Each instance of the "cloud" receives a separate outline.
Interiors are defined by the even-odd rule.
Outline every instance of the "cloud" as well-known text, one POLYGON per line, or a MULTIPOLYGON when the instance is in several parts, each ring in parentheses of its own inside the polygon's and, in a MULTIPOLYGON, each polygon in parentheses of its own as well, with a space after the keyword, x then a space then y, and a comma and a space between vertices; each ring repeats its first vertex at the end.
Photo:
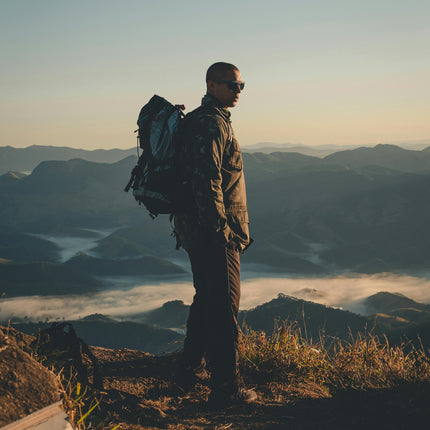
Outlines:
POLYGON ((191 283, 177 283, 173 284, 149 285, 132 287, 127 289, 109 290, 85 295, 61 296, 42 296, 20 297, 4 299, 0 305, 0 320, 5 320, 11 317, 27 318, 34 321, 64 319, 68 320, 81 318, 94 313, 99 313, 116 318, 123 318, 127 316, 146 311, 160 306, 166 301, 180 298, 187 302, 191 302, 194 291, 191 283))
POLYGON ((360 313, 366 313, 362 300, 371 295, 384 291, 395 293, 400 293, 414 300, 425 303, 430 303, 430 280, 412 276, 388 274, 375 274, 377 275, 339 276, 324 278, 302 278, 296 279, 286 278, 265 278, 265 277, 250 279, 243 283, 242 293, 241 308, 246 309, 252 308, 257 304, 267 301, 281 293, 327 305, 338 307, 360 313))
POLYGON ((115 229, 96 230, 94 229, 81 229, 86 230, 93 234, 94 236, 83 237, 77 236, 56 236, 41 234, 34 234, 32 235, 49 241, 58 246, 59 250, 59 262, 65 262, 74 256, 79 252, 83 252, 90 254, 89 250, 95 247, 99 241, 112 233, 115 229))
MULTIPOLYGON (((122 284, 118 280, 118 284, 121 288, 115 288, 85 295, 73 296, 38 296, 4 299, 0 300, 0 320, 4 321, 10 317, 27 318, 34 321, 62 319, 78 319, 94 313, 101 313, 115 318, 122 319, 160 306, 167 301, 180 299, 189 305, 192 301, 194 290, 191 281, 152 282, 145 285, 132 286, 128 283, 122 284)), ((430 303, 430 280, 411 276, 401 276, 390 274, 378 274, 353 277, 339 276, 327 278, 295 278, 263 276, 245 279, 242 283, 241 309, 249 309, 275 298, 281 293, 327 305, 338 307, 355 312, 365 313, 365 309, 361 301, 365 298, 380 291, 397 292, 422 303, 430 303)))

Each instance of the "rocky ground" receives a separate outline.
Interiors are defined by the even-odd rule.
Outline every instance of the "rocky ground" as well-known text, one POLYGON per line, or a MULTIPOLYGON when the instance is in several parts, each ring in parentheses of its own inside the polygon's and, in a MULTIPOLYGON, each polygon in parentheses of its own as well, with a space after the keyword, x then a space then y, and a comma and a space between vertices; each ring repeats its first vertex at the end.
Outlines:
MULTIPOLYGON (((430 397, 430 384, 406 384, 389 390, 355 391, 339 392, 333 396, 320 386, 308 381, 292 378, 288 381, 276 382, 258 380, 258 376, 246 375, 246 386, 255 388, 259 396, 258 402, 251 405, 233 405, 221 411, 211 411, 205 406, 209 391, 207 384, 197 384, 188 392, 183 392, 174 382, 173 374, 175 359, 175 354, 158 357, 139 351, 126 349, 114 350, 91 346, 88 352, 96 364, 101 389, 90 391, 101 403, 85 422, 91 428, 91 421, 104 417, 106 430, 118 425, 120 429, 136 430, 149 429, 284 429, 302 430, 366 429, 403 429, 426 428, 430 421, 429 403, 430 397)), ((24 339, 18 332, 10 332, 6 345, 4 331, 0 348, 0 396, 1 426, 56 400, 57 391, 54 385, 45 385, 45 389, 40 388, 40 378, 54 383, 55 378, 28 354, 31 338, 24 339), (42 394, 50 394, 52 398, 39 400, 35 398, 42 394), (10 412, 19 409, 20 413, 14 415, 10 412)), ((94 381, 94 366, 87 360, 90 382, 94 381)))
POLYGON ((156 357, 141 352, 129 350, 110 350, 99 348, 92 349, 99 360, 105 392, 103 406, 109 413, 113 423, 121 423, 121 429, 256 429, 322 429, 360 429, 367 428, 390 429, 409 429, 427 425, 430 421, 430 414, 427 408, 430 397, 430 384, 406 385, 390 390, 379 390, 363 392, 345 392, 331 398, 326 391, 311 382, 293 380, 282 383, 247 381, 247 385, 256 387, 259 397, 258 403, 250 405, 237 405, 218 412, 209 411, 206 407, 206 401, 209 391, 208 386, 197 384, 189 393, 183 393, 172 381, 172 363, 174 356, 156 357))
POLYGON ((28 336, 7 327, 0 327, 0 427, 28 415, 59 400, 59 390, 56 376, 32 357, 32 351, 28 346, 33 339, 28 336))

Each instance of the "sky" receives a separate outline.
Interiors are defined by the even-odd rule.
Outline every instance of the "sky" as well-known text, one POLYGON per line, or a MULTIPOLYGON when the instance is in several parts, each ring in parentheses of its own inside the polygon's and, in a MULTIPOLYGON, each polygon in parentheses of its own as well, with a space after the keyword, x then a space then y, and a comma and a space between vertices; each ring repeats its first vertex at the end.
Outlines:
POLYGON ((198 106, 205 91, 205 72, 215 61, 228 61, 238 66, 246 85, 238 104, 232 111, 233 127, 242 147, 261 142, 287 143, 311 145, 368 145, 380 143, 429 140, 430 133, 430 0, 258 0, 179 1, 167 0, 0 0, 1 67, 0 72, 0 146, 26 147, 32 145, 66 146, 89 149, 132 148, 136 143, 134 133, 138 111, 155 93, 176 104, 184 104, 188 112, 198 106))

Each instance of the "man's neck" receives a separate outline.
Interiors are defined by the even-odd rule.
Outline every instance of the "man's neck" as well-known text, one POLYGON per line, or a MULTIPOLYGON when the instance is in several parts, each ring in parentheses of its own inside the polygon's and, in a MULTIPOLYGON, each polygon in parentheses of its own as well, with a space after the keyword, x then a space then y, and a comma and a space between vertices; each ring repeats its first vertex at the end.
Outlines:
POLYGON ((228 106, 224 106, 218 99, 211 94, 210 93, 206 93, 202 100, 202 104, 205 104, 210 103, 219 108, 224 109, 228 112, 229 110, 228 106))

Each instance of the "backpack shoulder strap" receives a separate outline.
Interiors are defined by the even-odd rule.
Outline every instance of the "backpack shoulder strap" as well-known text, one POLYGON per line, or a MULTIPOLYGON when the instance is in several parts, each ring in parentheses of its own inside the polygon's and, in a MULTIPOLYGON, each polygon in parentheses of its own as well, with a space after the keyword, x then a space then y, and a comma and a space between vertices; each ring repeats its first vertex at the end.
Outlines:
POLYGON ((192 117, 201 113, 204 114, 204 113, 213 114, 222 119, 222 121, 226 124, 228 131, 228 141, 231 141, 233 137, 233 132, 231 124, 229 120, 223 114, 220 109, 214 106, 210 106, 202 105, 192 111, 188 113, 185 117, 185 120, 194 118, 192 117))

